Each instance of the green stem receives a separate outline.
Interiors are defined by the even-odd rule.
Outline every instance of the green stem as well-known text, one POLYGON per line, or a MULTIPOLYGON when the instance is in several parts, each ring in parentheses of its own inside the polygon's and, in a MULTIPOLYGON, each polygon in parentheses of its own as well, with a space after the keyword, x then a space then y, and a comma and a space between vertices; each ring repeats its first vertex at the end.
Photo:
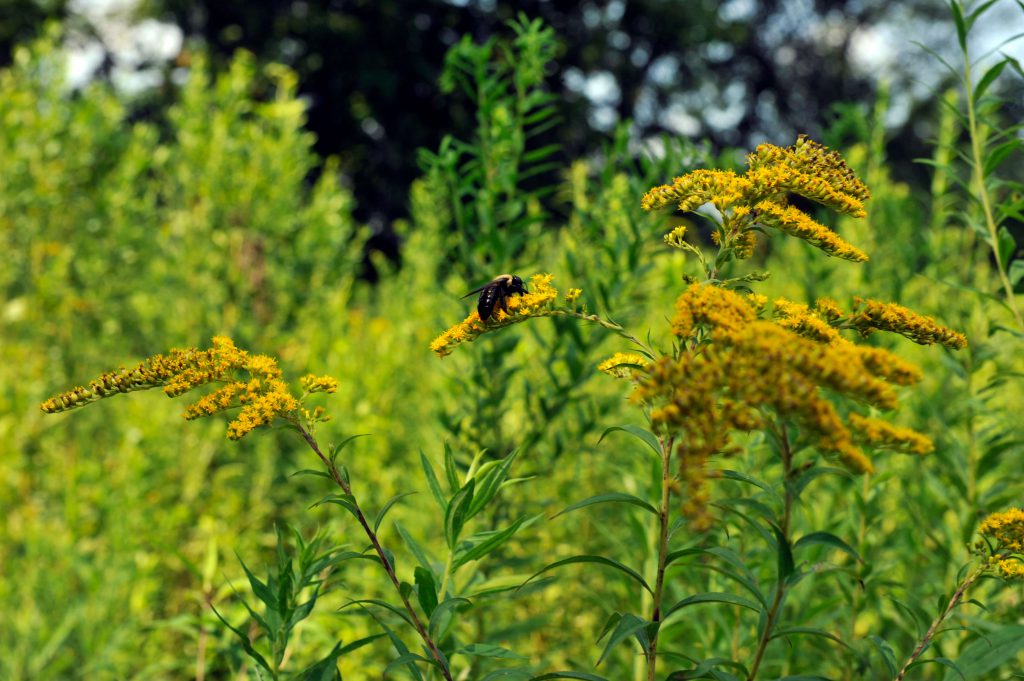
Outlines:
POLYGON ((633 343, 652 356, 656 356, 654 350, 649 346, 627 331, 619 324, 595 315, 561 309, 555 309, 551 310, 544 310, 531 315, 539 317, 552 317, 557 316, 574 318, 597 324, 602 327, 612 331, 627 340, 633 343))
MULTIPOLYGON (((754 681, 764 656, 767 646, 771 639, 775 625, 779 618, 787 589, 786 577, 779 573, 774 597, 768 612, 766 620, 750 670, 747 677, 747 681, 754 681)), ((780 440, 782 461, 784 470, 784 511, 780 526, 780 540, 788 542, 793 499, 790 482, 793 470, 792 463, 792 450, 784 424, 780 424, 781 428, 780 440)))
POLYGON ((313 436, 300 424, 296 424, 302 437, 325 465, 332 479, 344 492, 352 498, 356 517, 378 556, 380 562, 397 592, 414 627, 435 660, 438 664, 445 681, 453 681, 447 662, 430 636, 408 599, 403 593, 393 566, 387 557, 376 533, 366 519, 352 492, 351 487, 340 474, 333 462, 322 452, 313 436))
POLYGON ((896 676, 894 681, 902 681, 910 665, 918 659, 932 639, 941 623, 949 616, 962 599, 968 588, 985 572, 985 566, 983 565, 970 574, 960 585, 949 601, 945 609, 933 623, 896 676))
POLYGON ((671 461, 674 437, 660 437, 662 465, 661 498, 659 509, 659 533, 657 575, 652 601, 652 610, 651 621, 654 625, 646 656, 648 665, 647 680, 655 681, 657 657, 658 631, 662 616, 662 604, 664 592, 664 579, 668 549, 669 521, 669 507, 671 499, 671 461))
POLYGON ((965 47, 963 52, 964 60, 964 79, 969 133, 971 149, 972 174, 984 216, 990 244, 996 262, 998 275, 1007 298, 1007 303, 1020 329, 1024 332, 1024 318, 1017 304, 1012 284, 1009 279, 1004 262, 999 251, 999 234, 991 203, 991 199, 985 185, 983 154, 981 135, 975 108, 971 67, 969 53, 965 47))

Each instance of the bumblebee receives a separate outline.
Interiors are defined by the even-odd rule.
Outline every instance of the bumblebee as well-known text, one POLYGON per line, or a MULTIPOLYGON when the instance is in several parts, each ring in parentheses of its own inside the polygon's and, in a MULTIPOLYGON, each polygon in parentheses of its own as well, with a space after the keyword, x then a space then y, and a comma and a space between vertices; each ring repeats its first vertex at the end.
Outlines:
POLYGON ((477 311, 480 319, 485 321, 497 310, 506 310, 508 296, 514 294, 524 295, 527 291, 521 278, 517 275, 501 274, 496 277, 487 284, 468 293, 464 298, 479 293, 477 311))

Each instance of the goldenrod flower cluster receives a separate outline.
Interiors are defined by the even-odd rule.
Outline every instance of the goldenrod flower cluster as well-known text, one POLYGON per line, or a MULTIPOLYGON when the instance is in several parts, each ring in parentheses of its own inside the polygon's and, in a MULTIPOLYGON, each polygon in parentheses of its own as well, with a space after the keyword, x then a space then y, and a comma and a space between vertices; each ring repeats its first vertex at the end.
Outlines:
POLYGON ((962 349, 968 344, 964 335, 939 324, 932 318, 921 315, 898 304, 859 298, 854 298, 854 310, 843 323, 843 328, 855 329, 865 336, 876 330, 881 330, 897 333, 921 345, 941 344, 952 349, 962 349))
POLYGON ((330 376, 317 376, 312 374, 308 374, 300 379, 300 384, 306 392, 311 394, 319 392, 332 393, 336 392, 338 385, 337 380, 330 376))
MULTIPOLYGON (((673 205, 686 213, 710 202, 722 215, 722 227, 712 235, 718 244, 730 247, 739 259, 750 257, 756 243, 756 229, 767 227, 800 238, 830 255, 854 261, 868 260, 865 253, 845 241, 837 234, 788 202, 788 195, 795 194, 815 201, 842 213, 858 217, 866 216, 863 203, 871 194, 836 151, 831 151, 801 135, 792 147, 782 148, 768 144, 760 145, 747 159, 749 170, 741 176, 732 171, 697 170, 675 179, 672 184, 652 188, 643 198, 641 204, 646 211, 673 205)), ((681 234, 671 236, 671 246, 681 239, 681 234)))
MULTIPOLYGON (((652 423, 680 430, 688 459, 696 463, 727 448, 731 430, 749 431, 769 424, 772 415, 795 425, 821 450, 835 453, 855 472, 869 472, 874 468, 858 445, 918 453, 930 452, 931 444, 924 436, 873 418, 856 415, 842 417, 829 396, 839 394, 881 409, 893 409, 898 402, 894 386, 910 384, 920 379, 920 373, 911 365, 884 350, 859 346, 824 332, 810 339, 783 325, 757 318, 757 301, 715 285, 694 284, 678 298, 672 330, 686 341, 701 333, 707 341, 697 353, 684 353, 679 360, 667 356, 650 365, 634 399, 653 404, 652 423)), ((784 310, 783 321, 810 317, 810 311, 791 303, 775 306, 784 310)))
POLYGON ((989 554, 989 566, 1005 579, 1024 579, 1024 509, 1012 508, 1006 511, 994 513, 986 517, 979 528, 979 533, 992 543, 979 545, 978 549, 989 554))
POLYGON ((648 365, 650 361, 648 358, 638 353, 630 353, 616 352, 615 354, 598 365, 598 370, 613 377, 622 378, 629 378, 633 376, 636 369, 640 369, 648 365))
MULTIPOLYGON (((507 310, 497 310, 485 321, 481 320, 477 312, 473 312, 462 321, 444 332, 431 342, 430 349, 442 358, 448 355, 460 344, 474 340, 485 333, 536 317, 551 316, 556 309, 557 290, 551 284, 554 275, 546 274, 536 274, 530 280, 529 293, 510 296, 506 301, 507 310)), ((564 299, 571 308, 582 293, 581 289, 571 289, 564 299)))
MULTIPOLYGON (((167 396, 176 397, 204 384, 221 383, 221 387, 188 406, 183 415, 188 421, 232 408, 241 408, 226 430, 230 439, 237 440, 257 427, 269 424, 277 417, 290 418, 296 415, 300 406, 299 400, 290 393, 275 359, 265 355, 254 355, 238 348, 230 338, 220 336, 213 339, 211 348, 204 350, 193 348, 172 350, 166 355, 156 355, 129 369, 124 368, 102 375, 85 387, 79 387, 47 400, 40 405, 43 411, 51 413, 72 409, 118 393, 161 387, 167 396)), ((338 383, 331 377, 310 375, 301 380, 306 392, 335 392, 338 383)))

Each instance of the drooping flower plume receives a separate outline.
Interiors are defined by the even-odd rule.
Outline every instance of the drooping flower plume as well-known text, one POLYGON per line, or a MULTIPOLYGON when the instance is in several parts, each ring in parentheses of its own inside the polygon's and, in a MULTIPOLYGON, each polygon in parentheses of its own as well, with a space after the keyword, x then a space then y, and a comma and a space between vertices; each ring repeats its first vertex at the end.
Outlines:
MULTIPOLYGON (((172 350, 165 355, 155 355, 131 368, 123 368, 103 374, 85 386, 77 387, 44 401, 39 407, 45 412, 53 413, 74 409, 117 394, 160 387, 170 397, 176 397, 206 384, 220 384, 219 388, 201 397, 186 408, 183 415, 188 421, 237 407, 238 412, 228 424, 227 432, 229 439, 240 439, 257 427, 270 424, 277 418, 294 419, 299 416, 300 402, 289 390, 275 359, 267 355, 251 354, 237 347, 230 338, 219 336, 213 339, 211 348, 204 350, 193 348, 172 350)), ((332 377, 308 375, 301 381, 307 393, 336 391, 337 383, 332 377)), ((320 411, 314 420, 324 420, 320 411)))

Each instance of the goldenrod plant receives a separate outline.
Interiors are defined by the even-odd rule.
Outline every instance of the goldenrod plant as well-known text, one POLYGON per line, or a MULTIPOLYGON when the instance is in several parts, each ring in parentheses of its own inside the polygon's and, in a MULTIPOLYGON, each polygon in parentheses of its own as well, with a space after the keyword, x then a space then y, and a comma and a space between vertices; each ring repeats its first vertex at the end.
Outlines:
MULTIPOLYGON (((615 354, 597 368, 635 383, 630 399, 647 416, 648 431, 631 431, 655 449, 661 461, 661 493, 657 503, 616 490, 573 505, 572 509, 604 501, 626 502, 650 510, 657 522, 657 568, 648 576, 608 556, 581 555, 557 561, 540 572, 578 561, 608 565, 628 576, 647 591, 644 608, 613 615, 599 638, 608 637, 601 659, 617 645, 633 638, 643 654, 648 681, 658 678, 658 659, 686 656, 679 650, 658 649, 662 630, 671 616, 690 605, 714 602, 751 609, 761 617, 756 641, 746 659, 695 660, 696 668, 673 672, 671 678, 688 678, 720 668, 749 681, 758 677, 768 646, 783 629, 784 605, 789 591, 813 573, 797 565, 793 554, 812 543, 825 543, 856 555, 844 540, 822 530, 794 537, 792 517, 807 475, 817 475, 832 454, 854 474, 872 473, 876 467, 868 452, 888 450, 924 455, 934 448, 927 436, 878 417, 897 406, 897 389, 920 381, 920 371, 891 352, 856 343, 841 332, 852 331, 863 338, 879 330, 899 334, 921 345, 940 344, 955 350, 968 345, 963 335, 897 304, 854 298, 847 312, 827 297, 811 307, 780 298, 773 302, 749 289, 752 277, 729 276, 732 262, 752 257, 759 235, 773 230, 799 238, 830 255, 860 263, 869 257, 792 202, 797 196, 860 218, 871 193, 839 154, 801 135, 790 148, 764 144, 748 157, 747 173, 699 169, 648 191, 640 202, 646 211, 670 206, 686 213, 705 208, 717 250, 712 257, 685 240, 685 231, 677 227, 665 235, 666 244, 695 255, 702 275, 681 283, 668 336, 660 344, 641 341, 612 322, 596 318, 597 322, 632 341, 635 352, 615 354), (695 593, 670 603, 666 589, 666 572, 672 563, 688 556, 711 555, 716 548, 691 542, 722 521, 708 486, 710 460, 736 453, 735 434, 759 431, 772 441, 782 478, 769 487, 780 509, 759 503, 759 520, 740 515, 757 527, 779 557, 773 587, 768 594, 754 577, 734 575, 748 594, 695 593)), ((457 345, 530 318, 556 315, 594 319, 575 310, 576 291, 559 303, 548 274, 534 277, 535 292, 510 299, 508 313, 483 321, 475 314, 438 336, 430 348, 443 358, 457 345)), ((734 478, 751 480, 750 473, 728 471, 734 478)), ((810 664, 793 671, 811 673, 818 668, 810 664)))

